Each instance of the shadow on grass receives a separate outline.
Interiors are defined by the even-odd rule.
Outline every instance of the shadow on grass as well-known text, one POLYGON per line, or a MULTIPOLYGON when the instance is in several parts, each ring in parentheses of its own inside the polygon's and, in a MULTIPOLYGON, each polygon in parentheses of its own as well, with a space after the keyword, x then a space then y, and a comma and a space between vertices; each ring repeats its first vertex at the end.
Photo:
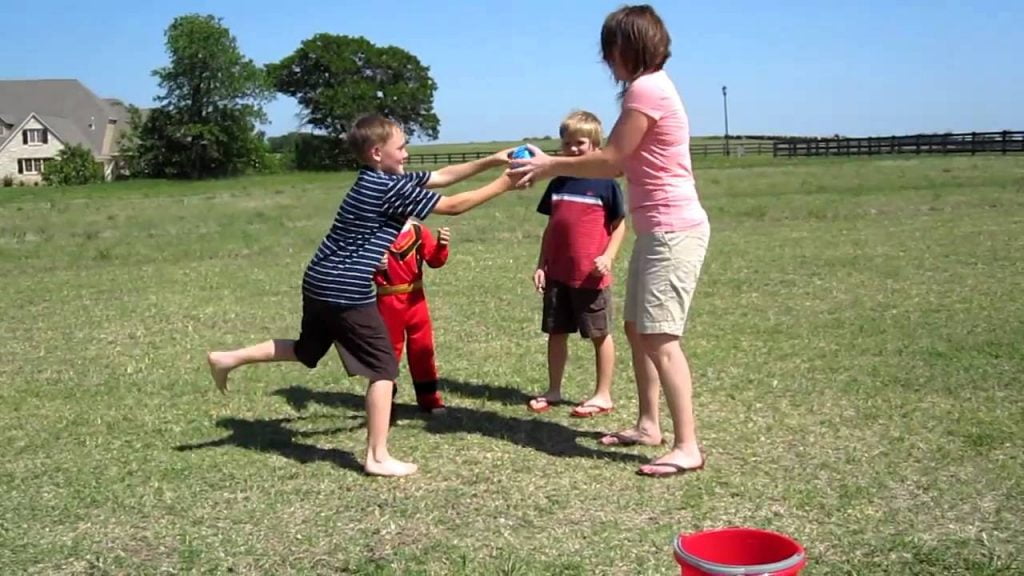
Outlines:
MULTIPOLYGON (((650 459, 636 454, 592 449, 578 444, 581 438, 597 439, 601 433, 575 430, 555 422, 538 419, 509 417, 491 411, 477 410, 449 405, 443 413, 423 418, 426 432, 435 434, 470 433, 505 441, 536 450, 552 456, 601 459, 629 463, 646 463, 650 459)), ((295 409, 301 411, 313 402, 327 407, 339 407, 354 411, 364 411, 364 396, 345 392, 319 391, 300 386, 293 386, 275 391, 274 395, 282 397, 295 409)), ((418 416, 414 406, 398 404, 395 409, 399 411, 396 419, 408 419, 409 413, 418 416)))
POLYGON ((187 451, 228 446, 235 446, 260 452, 275 453, 303 464, 319 462, 329 462, 341 468, 362 473, 364 468, 352 453, 333 448, 328 449, 295 441, 299 438, 330 434, 348 430, 344 428, 336 428, 307 432, 296 431, 286 427, 287 423, 294 422, 302 418, 282 418, 266 420, 248 420, 233 418, 223 418, 217 421, 217 426, 230 431, 229 435, 221 439, 195 444, 178 445, 174 449, 178 451, 187 451))
POLYGON ((439 388, 443 393, 448 391, 467 398, 482 399, 502 403, 508 405, 514 405, 525 406, 535 395, 527 394, 518 389, 504 386, 497 386, 474 382, 469 382, 440 378, 439 383, 439 388))

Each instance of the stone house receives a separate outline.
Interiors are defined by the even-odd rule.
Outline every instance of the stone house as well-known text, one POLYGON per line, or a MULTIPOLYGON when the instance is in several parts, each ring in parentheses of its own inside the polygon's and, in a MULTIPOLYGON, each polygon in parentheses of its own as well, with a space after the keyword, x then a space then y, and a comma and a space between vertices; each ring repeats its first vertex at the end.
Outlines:
POLYGON ((47 162, 52 161, 63 147, 79 144, 92 152, 94 158, 103 165, 105 178, 111 180, 117 171, 118 139, 128 127, 129 118, 126 106, 119 100, 111 98, 100 98, 77 80, 55 79, 51 80, 0 80, 0 178, 10 177, 15 181, 30 183, 41 180, 47 162))

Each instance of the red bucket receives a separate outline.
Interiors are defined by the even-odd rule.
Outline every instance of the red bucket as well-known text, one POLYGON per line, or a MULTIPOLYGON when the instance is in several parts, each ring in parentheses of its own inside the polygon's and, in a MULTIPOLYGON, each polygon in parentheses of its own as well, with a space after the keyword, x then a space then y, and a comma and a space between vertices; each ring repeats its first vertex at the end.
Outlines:
POLYGON ((687 535, 679 534, 674 543, 674 555, 681 568, 681 576, 740 576, 744 575, 795 576, 806 566, 805 550, 798 542, 782 534, 758 529, 737 527, 712 530, 687 535))

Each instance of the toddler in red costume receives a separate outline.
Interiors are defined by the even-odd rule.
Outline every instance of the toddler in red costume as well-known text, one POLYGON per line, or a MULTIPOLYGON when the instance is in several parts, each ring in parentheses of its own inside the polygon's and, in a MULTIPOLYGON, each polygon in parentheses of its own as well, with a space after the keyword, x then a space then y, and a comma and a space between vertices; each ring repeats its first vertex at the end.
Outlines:
POLYGON ((443 410, 445 406, 438 390, 438 375, 435 360, 435 348, 431 318, 423 287, 423 263, 434 269, 444 266, 448 258, 449 228, 439 228, 436 240, 428 227, 414 219, 409 219, 396 239, 389 248, 374 278, 377 289, 378 308, 388 330, 396 359, 401 360, 404 343, 407 347, 409 372, 413 383, 417 404, 422 412, 431 413, 443 410))

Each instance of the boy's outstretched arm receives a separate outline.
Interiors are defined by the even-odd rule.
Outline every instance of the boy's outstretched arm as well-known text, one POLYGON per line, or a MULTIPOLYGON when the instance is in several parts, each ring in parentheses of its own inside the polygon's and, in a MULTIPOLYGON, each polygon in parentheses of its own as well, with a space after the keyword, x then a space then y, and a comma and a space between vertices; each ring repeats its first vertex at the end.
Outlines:
POLYGON ((508 155, 513 149, 509 148, 495 153, 487 157, 463 163, 445 167, 432 172, 426 186, 431 189, 446 187, 462 181, 489 169, 503 167, 509 162, 508 155))
POLYGON ((441 196, 432 212, 436 214, 449 215, 459 215, 484 203, 515 187, 515 183, 508 174, 503 174, 495 180, 481 188, 448 196, 441 196))

